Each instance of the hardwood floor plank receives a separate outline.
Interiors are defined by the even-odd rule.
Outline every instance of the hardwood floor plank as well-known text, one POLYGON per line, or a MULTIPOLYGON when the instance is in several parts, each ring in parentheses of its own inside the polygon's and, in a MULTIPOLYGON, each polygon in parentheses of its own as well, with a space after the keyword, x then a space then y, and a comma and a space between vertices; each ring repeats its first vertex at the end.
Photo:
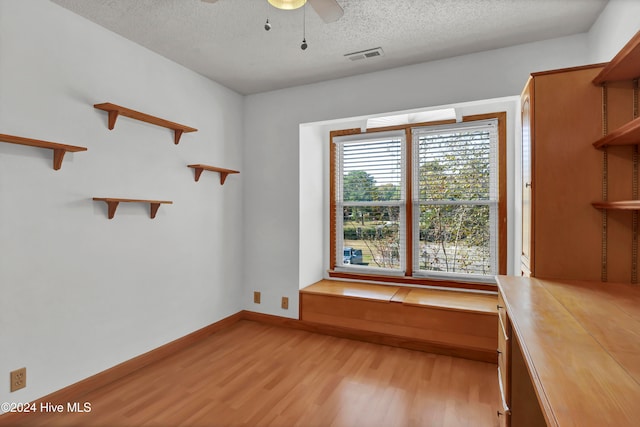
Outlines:
POLYGON ((268 426, 339 427, 442 426, 494 426, 498 395, 495 365, 491 364, 323 335, 250 321, 242 320, 166 358, 136 371, 123 378, 85 395, 75 396, 72 401, 91 402, 91 413, 34 414, 20 419, 17 426, 122 426, 149 426, 153 427, 184 426, 268 426))

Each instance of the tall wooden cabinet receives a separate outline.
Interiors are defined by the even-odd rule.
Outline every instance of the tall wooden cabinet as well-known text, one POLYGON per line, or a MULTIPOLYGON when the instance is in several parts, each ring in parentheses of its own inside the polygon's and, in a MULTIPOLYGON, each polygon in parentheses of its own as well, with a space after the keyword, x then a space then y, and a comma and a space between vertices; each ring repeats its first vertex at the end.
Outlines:
POLYGON ((522 94, 522 220, 523 224, 522 243, 522 275, 552 278, 569 278, 589 280, 600 280, 600 236, 601 220, 599 212, 591 207, 591 202, 601 197, 601 154, 590 144, 602 135, 601 104, 601 89, 590 83, 602 68, 602 64, 532 74, 522 94))
POLYGON ((639 31, 610 63, 536 73, 532 74, 521 96, 522 134, 522 237, 521 266, 522 275, 547 278, 637 283, 639 262, 638 237, 640 227, 638 213, 640 209, 638 175, 638 146, 640 142, 640 123, 637 79, 640 75, 640 35, 639 31))

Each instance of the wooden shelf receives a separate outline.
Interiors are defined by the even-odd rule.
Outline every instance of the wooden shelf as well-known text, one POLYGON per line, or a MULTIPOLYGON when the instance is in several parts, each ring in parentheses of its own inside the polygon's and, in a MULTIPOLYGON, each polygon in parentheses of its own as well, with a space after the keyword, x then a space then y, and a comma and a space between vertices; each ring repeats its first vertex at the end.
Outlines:
POLYGON ((112 198, 100 198, 94 197, 93 200, 96 201, 103 201, 107 203, 108 209, 108 218, 112 219, 114 216, 119 203, 121 202, 130 203, 150 203, 150 217, 151 219, 155 218, 158 209, 161 204, 172 204, 172 201, 149 200, 139 199, 134 199, 112 198))
POLYGON ((228 169, 212 166, 201 164, 192 164, 187 167, 192 168, 195 170, 195 179, 196 183, 199 179, 204 169, 205 170, 215 172, 219 172, 220 176, 220 184, 223 185, 226 179, 229 174, 235 174, 240 173, 239 171, 228 169))
POLYGON ((9 143, 29 146, 49 149, 53 150, 53 169, 58 171, 61 167, 64 155, 68 152, 88 151, 86 147, 75 146, 40 140, 33 139, 10 135, 0 134, 0 141, 9 143))
POLYGON ((620 51, 596 77, 593 81, 594 84, 599 85, 609 81, 631 80, 640 77, 640 30, 620 51))
POLYGON ((124 116, 152 124, 174 130, 174 143, 178 144, 183 133, 188 132, 194 132, 198 129, 176 123, 163 119, 143 113, 110 103, 103 103, 99 104, 95 104, 94 108, 109 112, 108 123, 109 130, 113 130, 117 119, 119 115, 124 116))
POLYGON ((593 202, 592 205, 596 208, 600 209, 615 210, 640 210, 640 200, 630 200, 626 201, 621 201, 599 202, 593 202))
POLYGON ((640 117, 629 122, 595 142, 593 145, 597 148, 602 148, 606 146, 619 145, 631 145, 640 144, 640 117))

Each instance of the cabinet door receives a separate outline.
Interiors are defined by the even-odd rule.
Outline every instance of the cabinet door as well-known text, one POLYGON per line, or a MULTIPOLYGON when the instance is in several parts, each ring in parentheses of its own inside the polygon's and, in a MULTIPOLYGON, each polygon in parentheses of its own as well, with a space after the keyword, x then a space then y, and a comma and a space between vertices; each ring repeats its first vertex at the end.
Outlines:
POLYGON ((533 194, 532 190, 533 180, 533 133, 534 129, 533 122, 533 97, 534 79, 530 78, 521 96, 522 143, 521 171, 522 187, 522 247, 521 256, 522 272, 524 276, 533 275, 533 258, 534 254, 533 247, 534 243, 533 238, 533 194))
POLYGON ((510 354, 511 379, 510 402, 511 415, 507 419, 514 427, 547 427, 543 413, 526 364, 517 335, 514 335, 511 341, 510 354))

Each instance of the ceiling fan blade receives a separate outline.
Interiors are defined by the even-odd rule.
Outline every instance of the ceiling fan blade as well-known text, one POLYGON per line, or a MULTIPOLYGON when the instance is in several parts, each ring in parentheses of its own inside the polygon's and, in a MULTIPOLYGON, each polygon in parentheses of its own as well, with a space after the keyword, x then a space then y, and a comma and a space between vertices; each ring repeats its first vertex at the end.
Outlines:
POLYGON ((308 1, 316 12, 322 19, 326 23, 334 22, 343 17, 344 11, 341 7, 336 0, 308 0, 308 1))
POLYGON ((218 1, 219 0, 200 0, 203 2, 210 3, 214 3, 218 1))

